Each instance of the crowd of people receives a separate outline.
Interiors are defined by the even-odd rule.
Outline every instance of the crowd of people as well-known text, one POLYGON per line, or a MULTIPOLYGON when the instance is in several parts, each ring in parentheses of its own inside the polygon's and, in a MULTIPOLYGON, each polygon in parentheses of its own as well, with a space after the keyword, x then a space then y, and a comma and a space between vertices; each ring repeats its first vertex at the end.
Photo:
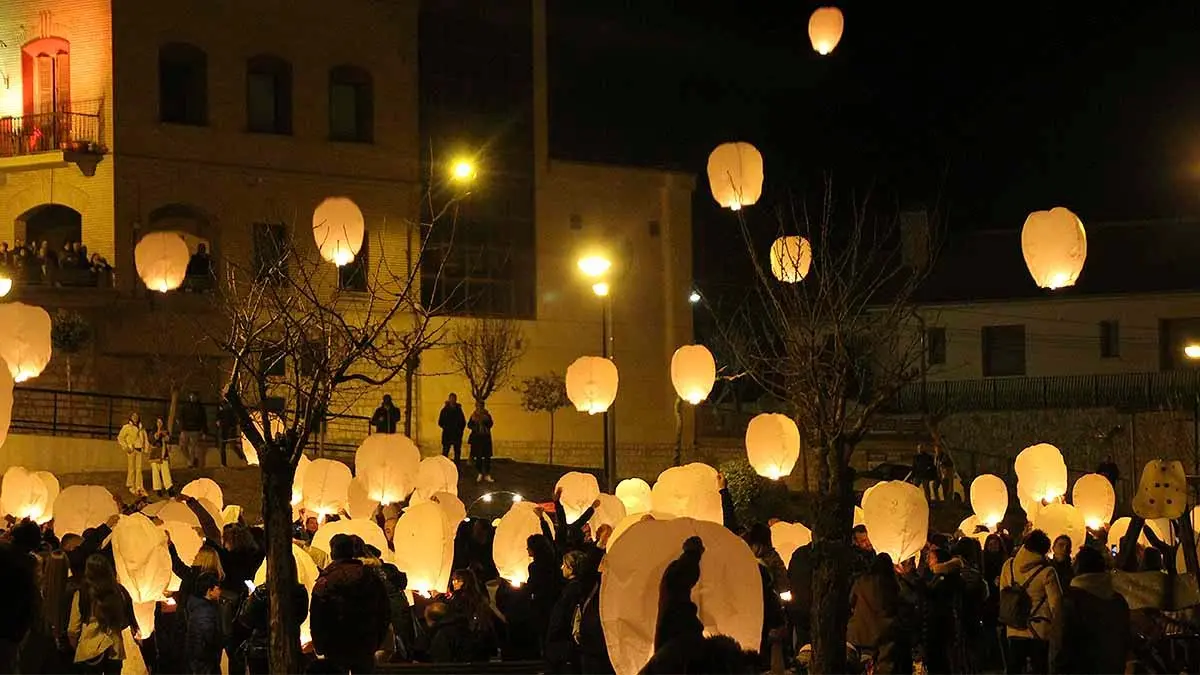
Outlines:
POLYGON ((100 253, 89 253, 86 245, 79 241, 67 242, 58 250, 47 241, 25 241, 18 238, 10 249, 8 242, 0 242, 0 272, 6 273, 9 278, 24 284, 37 284, 71 286, 111 286, 113 268, 100 253))

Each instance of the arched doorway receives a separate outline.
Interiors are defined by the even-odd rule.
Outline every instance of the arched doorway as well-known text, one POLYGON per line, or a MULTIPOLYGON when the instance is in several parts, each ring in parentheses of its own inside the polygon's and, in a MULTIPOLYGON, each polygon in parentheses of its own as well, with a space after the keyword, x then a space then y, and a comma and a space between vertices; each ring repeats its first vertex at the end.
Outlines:
POLYGON ((166 204, 150 212, 145 232, 169 231, 179 233, 185 241, 192 256, 188 269, 185 290, 208 290, 212 288, 216 271, 214 245, 215 234, 209 218, 202 210, 187 204, 166 204))
POLYGON ((65 244, 82 242, 82 217, 80 213, 69 207, 58 204, 45 204, 33 208, 18 218, 15 235, 18 240, 23 240, 27 246, 34 250, 44 242, 48 243, 50 250, 57 253, 63 250, 65 244))

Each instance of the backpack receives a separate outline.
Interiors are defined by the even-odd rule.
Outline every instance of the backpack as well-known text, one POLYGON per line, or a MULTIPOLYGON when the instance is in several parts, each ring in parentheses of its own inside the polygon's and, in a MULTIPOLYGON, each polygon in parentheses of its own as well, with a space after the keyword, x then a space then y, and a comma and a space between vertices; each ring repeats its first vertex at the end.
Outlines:
POLYGON ((572 624, 572 639, 575 644, 581 644, 582 625, 584 616, 600 587, 600 583, 596 582, 585 601, 576 606, 573 617, 572 624))
POLYGON ((1004 625, 1019 630, 1029 630, 1031 618, 1040 606, 1034 608, 1028 588, 1043 570, 1049 568, 1048 564, 1043 564, 1034 569, 1023 583, 1016 583, 1015 570, 1015 559, 1009 561, 1010 567, 1010 573, 1013 583, 999 590, 999 597, 998 620, 1004 625))

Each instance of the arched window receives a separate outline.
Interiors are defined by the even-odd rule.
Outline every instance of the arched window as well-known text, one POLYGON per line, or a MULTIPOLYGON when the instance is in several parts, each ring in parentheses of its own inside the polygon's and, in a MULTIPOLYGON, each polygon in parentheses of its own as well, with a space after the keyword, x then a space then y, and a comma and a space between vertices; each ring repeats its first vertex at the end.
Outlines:
POLYGON ((159 47, 159 117, 161 122, 199 126, 207 126, 207 57, 204 51, 193 45, 182 43, 170 43, 159 47))
POLYGON ((187 244, 191 257, 187 268, 184 289, 192 291, 207 291, 213 288, 214 282, 215 264, 212 227, 208 217, 202 210, 187 204, 173 203, 156 208, 150 212, 147 221, 146 232, 165 231, 178 232, 187 244))
POLYGON ((292 134, 292 67, 286 60, 270 55, 259 55, 247 60, 247 129, 252 132, 282 134, 292 134))
POLYGON ((373 91, 371 75, 364 69, 354 66, 337 66, 330 71, 329 98, 330 140, 356 142, 373 142, 373 91))
POLYGON ((70 75, 69 42, 64 39, 55 37, 47 37, 33 40, 22 47, 22 81, 24 108, 24 115, 43 115, 59 112, 70 112, 70 75))

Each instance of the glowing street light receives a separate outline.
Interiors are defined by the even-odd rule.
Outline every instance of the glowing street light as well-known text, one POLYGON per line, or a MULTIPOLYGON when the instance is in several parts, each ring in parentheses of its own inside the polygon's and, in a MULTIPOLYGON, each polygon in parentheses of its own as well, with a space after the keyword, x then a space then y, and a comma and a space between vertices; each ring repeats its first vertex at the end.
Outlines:
POLYGON ((1190 343, 1184 347, 1184 355, 1189 359, 1195 360, 1200 358, 1200 343, 1190 343))
POLYGON ((595 295, 599 297, 605 297, 609 295, 610 287, 607 282, 598 282, 592 285, 592 290, 595 295))
POLYGON ((476 168, 474 164, 471 160, 465 158, 461 158, 454 161, 451 168, 451 175, 454 180, 460 182, 469 182, 475 178, 476 174, 476 168))
POLYGON ((602 255, 590 255, 579 259, 577 264, 581 272, 586 276, 593 278, 602 276, 608 272, 612 266, 612 261, 602 255))
POLYGON ((688 298, 689 303, 695 304, 699 303, 702 298, 698 291, 692 291, 688 298))

